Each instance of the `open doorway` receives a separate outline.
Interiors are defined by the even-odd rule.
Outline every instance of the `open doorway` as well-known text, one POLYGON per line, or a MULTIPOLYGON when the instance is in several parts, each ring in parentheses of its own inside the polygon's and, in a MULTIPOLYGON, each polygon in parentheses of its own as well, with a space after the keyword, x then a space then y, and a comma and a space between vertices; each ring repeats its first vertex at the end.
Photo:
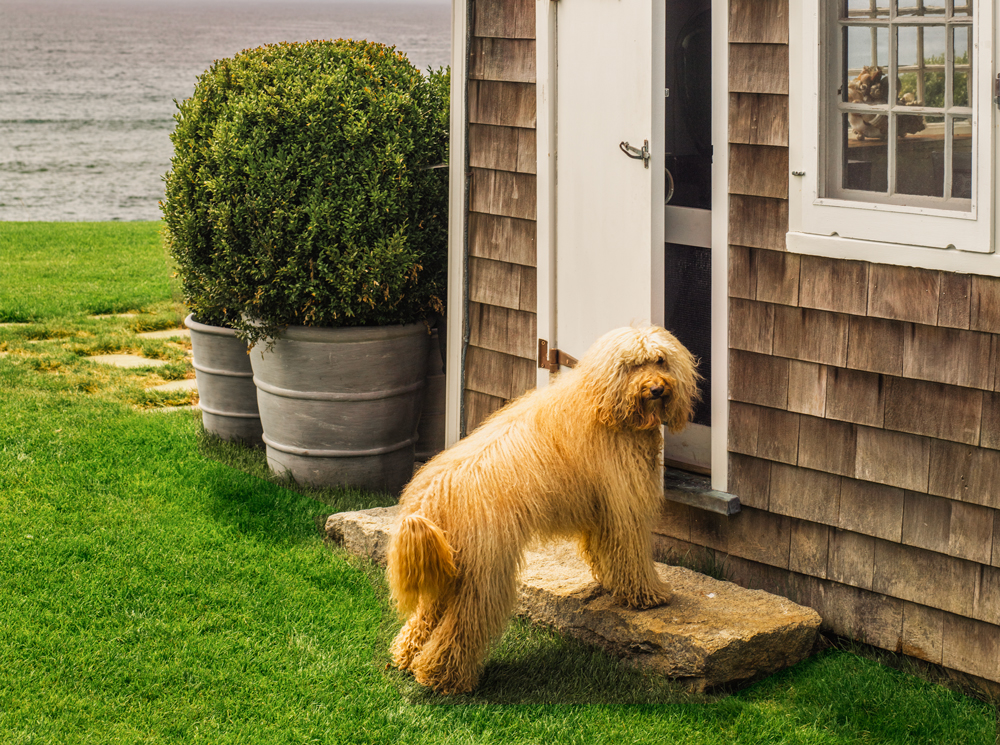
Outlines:
POLYGON ((709 475, 711 464, 711 431, 712 229, 712 123, 711 0, 666 0, 665 91, 664 324, 700 360, 699 371, 703 377, 701 401, 696 409, 693 423, 680 435, 668 436, 665 448, 665 459, 670 466, 709 475))

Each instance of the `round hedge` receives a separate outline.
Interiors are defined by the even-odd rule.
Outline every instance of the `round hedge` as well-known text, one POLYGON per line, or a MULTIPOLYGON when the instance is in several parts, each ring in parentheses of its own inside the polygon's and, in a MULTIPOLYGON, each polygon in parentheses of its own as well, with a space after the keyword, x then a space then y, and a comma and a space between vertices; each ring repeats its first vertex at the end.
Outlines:
POLYGON ((199 321, 232 327, 249 342, 276 337, 285 326, 367 326, 412 323, 442 311, 445 294, 447 169, 431 169, 447 159, 448 107, 448 72, 444 69, 424 76, 393 48, 364 41, 342 40, 271 44, 218 61, 198 79, 193 96, 178 105, 171 170, 165 175, 166 195, 162 204, 168 248, 178 264, 186 300, 199 321))

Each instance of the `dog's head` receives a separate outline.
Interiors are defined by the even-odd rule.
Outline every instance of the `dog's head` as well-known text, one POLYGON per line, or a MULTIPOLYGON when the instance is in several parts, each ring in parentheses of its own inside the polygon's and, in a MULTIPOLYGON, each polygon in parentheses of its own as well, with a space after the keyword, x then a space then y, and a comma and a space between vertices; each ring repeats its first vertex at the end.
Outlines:
POLYGON ((692 417, 694 404, 699 398, 697 383, 700 378, 694 357, 671 333, 660 327, 650 326, 643 328, 620 328, 607 333, 595 342, 581 360, 577 368, 581 381, 595 400, 598 418, 608 426, 635 429, 653 429, 665 423, 671 432, 680 432, 692 417))

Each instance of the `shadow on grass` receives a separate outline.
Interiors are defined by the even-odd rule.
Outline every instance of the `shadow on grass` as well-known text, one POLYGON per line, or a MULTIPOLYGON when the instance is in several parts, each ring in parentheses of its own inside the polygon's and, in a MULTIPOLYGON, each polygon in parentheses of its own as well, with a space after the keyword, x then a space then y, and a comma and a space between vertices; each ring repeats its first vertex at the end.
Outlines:
POLYGON ((380 657, 385 673, 410 704, 457 706, 482 705, 625 705, 699 703, 712 703, 726 694, 706 695, 691 693, 681 683, 653 673, 639 670, 597 648, 576 640, 560 636, 555 630, 533 626, 527 620, 515 618, 489 655, 476 690, 466 695, 441 696, 417 684, 413 677, 389 666, 388 645, 392 638, 382 638, 380 648, 387 651, 380 657))
POLYGON ((330 546, 346 561, 367 576, 383 612, 372 661, 409 704, 442 706, 587 704, 626 705, 695 703, 711 703, 730 693, 721 690, 709 695, 691 694, 683 684, 654 673, 640 670, 594 646, 561 635, 553 629, 535 626, 523 618, 513 618, 504 634, 491 649, 476 691, 466 695, 443 696, 419 685, 411 674, 399 671, 392 666, 389 649, 402 624, 392 605, 383 567, 366 558, 355 557, 339 546, 330 546))
POLYGON ((276 475, 269 470, 264 449, 224 441, 198 427, 198 450, 201 455, 234 470, 238 475, 228 472, 217 473, 209 489, 216 501, 212 508, 216 517, 234 525, 239 531, 280 543, 312 539, 323 532, 326 516, 336 512, 365 509, 396 504, 396 498, 391 495, 348 488, 313 488, 276 475))

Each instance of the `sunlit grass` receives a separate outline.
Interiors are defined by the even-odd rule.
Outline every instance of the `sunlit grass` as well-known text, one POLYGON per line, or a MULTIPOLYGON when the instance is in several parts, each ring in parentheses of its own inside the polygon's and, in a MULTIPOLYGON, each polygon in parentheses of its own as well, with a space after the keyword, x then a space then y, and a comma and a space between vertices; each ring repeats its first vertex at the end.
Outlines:
POLYGON ((162 222, 101 223, 0 222, 0 322, 30 322, 77 313, 88 314, 121 313, 171 299, 179 301, 180 295, 170 277, 172 270, 160 236, 162 222))

